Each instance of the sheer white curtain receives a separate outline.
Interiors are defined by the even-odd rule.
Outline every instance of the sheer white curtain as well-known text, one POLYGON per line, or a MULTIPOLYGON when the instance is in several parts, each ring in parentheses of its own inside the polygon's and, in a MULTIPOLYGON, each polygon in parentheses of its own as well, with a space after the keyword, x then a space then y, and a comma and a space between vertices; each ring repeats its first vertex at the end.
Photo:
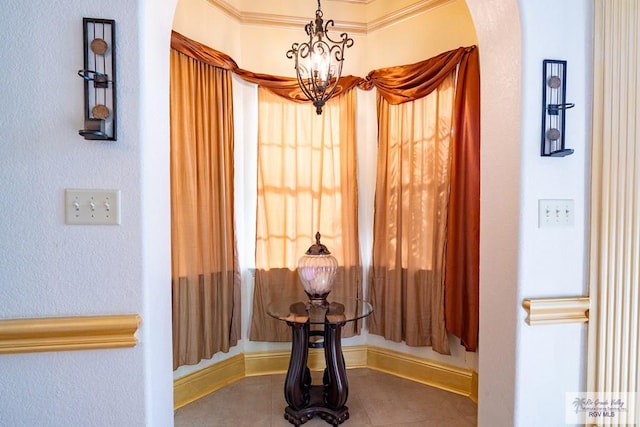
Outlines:
POLYGON ((425 97, 396 105, 389 104, 382 96, 378 96, 379 142, 375 203, 373 259, 369 287, 374 313, 370 320, 370 331, 396 342, 405 341, 408 345, 421 346, 431 345, 437 352, 450 354, 445 324, 444 299, 444 270, 451 160, 451 132, 456 71, 453 71, 438 87, 425 97))
MULTIPOLYGON (((258 182, 256 238, 256 274, 250 339, 258 341, 289 341, 291 333, 284 323, 270 318, 266 313, 267 305, 275 299, 287 296, 298 296, 302 302, 307 299, 296 273, 297 261, 313 243, 315 232, 321 232, 322 240, 339 262, 339 268, 332 295, 361 296, 362 278, 358 240, 355 132, 355 90, 350 90, 329 102, 320 116, 310 104, 293 102, 274 94, 263 88, 259 89, 258 182)), ((348 336, 356 331, 351 323, 344 333, 348 336)))

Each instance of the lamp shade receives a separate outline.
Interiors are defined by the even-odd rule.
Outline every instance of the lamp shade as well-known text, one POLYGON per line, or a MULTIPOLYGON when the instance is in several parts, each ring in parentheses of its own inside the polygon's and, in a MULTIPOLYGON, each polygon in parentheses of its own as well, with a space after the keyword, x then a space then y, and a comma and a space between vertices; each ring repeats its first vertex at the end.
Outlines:
POLYGON ((320 305, 325 305, 327 295, 331 292, 338 265, 336 258, 332 256, 327 247, 320 243, 320 233, 316 233, 316 241, 299 260, 297 270, 301 281, 305 291, 312 303, 320 305))

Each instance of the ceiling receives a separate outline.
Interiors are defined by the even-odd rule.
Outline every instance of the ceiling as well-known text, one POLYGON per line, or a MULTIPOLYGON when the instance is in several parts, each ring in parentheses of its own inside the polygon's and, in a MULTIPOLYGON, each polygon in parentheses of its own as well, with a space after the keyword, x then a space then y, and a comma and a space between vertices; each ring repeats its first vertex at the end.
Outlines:
MULTIPOLYGON (((461 0, 324 0, 321 4, 323 11, 335 21, 335 29, 339 31, 347 31, 355 33, 365 33, 385 27, 420 13, 426 12, 444 4, 461 0)), ((241 23, 256 25, 273 25, 297 28, 306 24, 313 15, 317 6, 317 0, 291 0, 269 1, 241 0, 206 0, 210 3, 241 23)))

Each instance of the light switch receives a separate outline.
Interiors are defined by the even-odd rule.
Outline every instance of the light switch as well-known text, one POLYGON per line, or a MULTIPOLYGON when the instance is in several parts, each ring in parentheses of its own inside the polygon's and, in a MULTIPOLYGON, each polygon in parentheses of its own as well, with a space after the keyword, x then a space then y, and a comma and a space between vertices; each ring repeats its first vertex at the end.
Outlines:
POLYGON ((90 189, 65 189, 65 202, 66 224, 75 225, 120 225, 120 190, 90 189))
POLYGON ((568 199, 541 199, 539 202, 539 227, 572 227, 574 224, 574 200, 568 199))

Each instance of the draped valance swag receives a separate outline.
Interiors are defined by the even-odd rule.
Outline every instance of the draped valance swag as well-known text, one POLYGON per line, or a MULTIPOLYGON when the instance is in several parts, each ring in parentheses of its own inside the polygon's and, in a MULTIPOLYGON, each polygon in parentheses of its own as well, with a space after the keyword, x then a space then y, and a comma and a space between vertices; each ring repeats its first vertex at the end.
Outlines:
MULTIPOLYGON (((453 71, 457 71, 452 130, 451 176, 447 228, 444 287, 444 306, 447 331, 457 336, 468 351, 476 351, 478 343, 478 320, 480 176, 480 91, 478 50, 476 46, 458 48, 414 64, 373 70, 365 78, 346 76, 340 78, 340 86, 333 97, 355 87, 365 90, 376 88, 380 96, 393 105, 419 99, 429 94, 443 82, 453 71)), ((229 70, 245 80, 265 88, 282 97, 299 102, 308 102, 299 88, 297 79, 256 73, 239 68, 235 61, 227 55, 173 32, 171 43, 172 49, 211 65, 229 70)))

